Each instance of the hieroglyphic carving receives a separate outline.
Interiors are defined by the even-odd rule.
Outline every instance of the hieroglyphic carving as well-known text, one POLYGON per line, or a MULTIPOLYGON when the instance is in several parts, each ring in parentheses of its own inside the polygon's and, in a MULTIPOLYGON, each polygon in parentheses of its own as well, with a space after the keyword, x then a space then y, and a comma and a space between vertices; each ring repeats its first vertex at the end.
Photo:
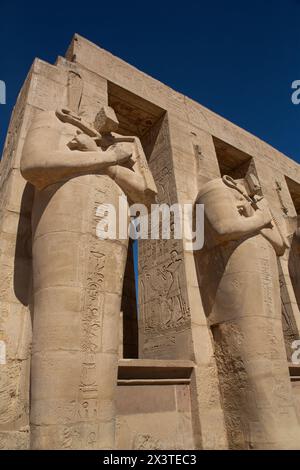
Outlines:
POLYGON ((281 208, 282 212, 286 215, 288 215, 288 209, 284 203, 282 195, 282 187, 281 183, 277 180, 275 181, 276 187, 276 192, 281 205, 281 208))
POLYGON ((76 428, 77 427, 71 426, 73 427, 65 427, 62 432, 62 449, 69 450, 75 447, 73 443, 80 439, 80 434, 76 428))
POLYGON ((293 352, 292 345, 293 341, 299 340, 299 335, 296 323, 292 312, 288 309, 286 304, 285 304, 282 299, 281 303, 282 307, 282 323, 284 338, 288 360, 290 361, 293 352))
MULTIPOLYGON (((79 418, 84 421, 96 421, 98 414, 98 389, 97 380, 96 353, 99 352, 101 345, 101 329, 103 322, 104 294, 101 291, 101 286, 104 280, 105 256, 99 249, 97 241, 90 241, 87 247, 87 271, 84 302, 81 319, 81 348, 83 352, 83 360, 81 368, 81 373, 79 389, 79 397, 78 410, 79 418)), ((98 222, 97 211, 98 206, 104 202, 105 193, 107 188, 103 185, 102 189, 96 188, 93 192, 93 204, 91 204, 92 214, 90 218, 90 234, 95 233, 95 229, 98 222)), ((95 434, 95 442, 97 438, 96 429, 95 434)))
POLYGON ((271 266, 270 257, 270 253, 268 249, 265 245, 260 246, 261 253, 257 260, 257 270, 260 276, 263 296, 264 310, 266 315, 271 316, 274 311, 275 306, 274 303, 273 292, 274 288, 272 284, 271 266))
POLYGON ((153 435, 149 434, 136 434, 136 435, 133 441, 133 449, 136 450, 159 450, 165 448, 160 440, 155 438, 153 435))

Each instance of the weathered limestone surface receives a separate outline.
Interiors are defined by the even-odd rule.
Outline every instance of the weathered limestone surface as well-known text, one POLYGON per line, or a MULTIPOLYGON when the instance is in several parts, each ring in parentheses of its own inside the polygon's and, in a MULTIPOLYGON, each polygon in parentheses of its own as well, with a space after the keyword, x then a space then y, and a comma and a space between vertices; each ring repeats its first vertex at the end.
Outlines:
POLYGON ((300 319, 299 310, 300 289, 298 216, 300 212, 300 166, 259 139, 81 37, 75 34, 65 58, 59 57, 54 66, 35 59, 14 109, 0 167, 0 339, 7 344, 7 363, 0 366, 0 448, 25 449, 120 448, 155 449, 300 448, 299 375, 291 365, 292 341, 299 338, 300 319), (136 311, 132 252, 127 240, 99 240, 95 230, 101 217, 96 210, 100 204, 117 204, 118 196, 126 194, 131 202, 151 203, 157 191, 157 202, 167 204, 204 202, 208 232, 204 249, 194 253, 186 250, 184 240, 143 240, 139 242, 139 315, 136 311))
POLYGON ((297 448, 300 439, 298 422, 293 402, 282 329, 279 277, 277 266, 277 256, 282 256, 289 243, 280 231, 264 198, 260 194, 258 180, 249 172, 244 179, 235 180, 228 176, 210 181, 200 191, 198 200, 205 205, 206 221, 206 248, 200 252, 198 260, 200 289, 205 300, 204 309, 213 333, 221 387, 224 395, 224 408, 229 440, 232 447, 241 448, 297 448))
POLYGON ((87 448, 115 448, 115 418, 114 391, 117 374, 119 320, 123 279, 127 254, 127 239, 104 240, 97 237, 97 226, 104 214, 97 212, 98 207, 119 206, 119 198, 125 193, 133 203, 151 201, 156 192, 155 185, 147 168, 146 161, 139 142, 123 143, 121 137, 109 133, 116 128, 118 121, 112 109, 101 107, 94 119, 94 127, 90 127, 80 115, 80 107, 83 85, 81 75, 72 73, 68 85, 68 110, 46 111, 39 113, 32 122, 25 142, 21 163, 21 174, 36 188, 32 214, 32 239, 33 297, 34 308, 31 377, 31 449, 87 448), (121 165, 133 159, 132 171, 121 165), (92 136, 100 139, 98 146, 92 136))

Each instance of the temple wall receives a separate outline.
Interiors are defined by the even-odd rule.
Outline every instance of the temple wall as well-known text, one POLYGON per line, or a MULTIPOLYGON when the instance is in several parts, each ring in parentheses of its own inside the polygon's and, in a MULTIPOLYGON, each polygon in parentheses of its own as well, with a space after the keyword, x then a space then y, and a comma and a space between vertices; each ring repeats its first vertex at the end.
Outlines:
MULTIPOLYGON (((241 178, 251 169, 256 175, 280 228, 291 238, 297 226, 298 200, 300 196, 300 170, 298 164, 259 139, 205 108, 189 98, 173 90, 76 34, 64 58, 60 56, 54 66, 35 59, 14 109, 0 166, 0 339, 7 343, 7 362, 0 377, 0 448, 26 449, 30 447, 29 410, 29 380, 31 336, 34 308, 32 304, 31 239, 31 212, 35 189, 22 178, 19 169, 24 140, 34 115, 43 110, 55 110, 68 104, 68 85, 71 73, 79 74, 82 81, 81 113, 86 120, 92 122, 99 106, 109 104, 115 108, 124 134, 136 133, 140 138, 158 189, 158 203, 194 204, 198 193, 205 183, 227 172, 241 178)), ((139 242, 139 312, 136 314, 131 257, 127 267, 122 309, 125 332, 126 344, 120 346, 120 355, 125 354, 127 360, 120 358, 116 400, 117 410, 117 447, 122 448, 190 448, 217 449, 228 448, 228 430, 225 425, 223 400, 215 352, 214 338, 207 322, 194 253, 185 249, 183 240, 143 240, 139 242), (157 436, 156 429, 163 416, 171 423, 172 437, 164 427, 157 436), (161 393, 165 399, 160 403, 156 401, 161 393), (179 436, 183 431, 185 439, 179 436)), ((298 245, 294 243, 279 262, 283 323, 287 343, 299 337, 300 323, 298 292, 296 288, 298 245)), ((296 406, 299 413, 299 377, 294 373, 293 388, 296 406)), ((200 267, 200 276, 206 276, 205 267, 200 267)), ((287 369, 291 353, 287 345, 287 369)))

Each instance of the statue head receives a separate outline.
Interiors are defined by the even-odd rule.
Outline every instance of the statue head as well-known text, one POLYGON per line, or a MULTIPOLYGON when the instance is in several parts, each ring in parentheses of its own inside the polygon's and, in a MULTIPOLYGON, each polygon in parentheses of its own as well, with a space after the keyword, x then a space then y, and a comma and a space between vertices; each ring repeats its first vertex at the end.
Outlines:
POLYGON ((248 173, 245 178, 248 188, 250 197, 251 196, 253 196, 257 194, 261 191, 261 186, 258 179, 254 174, 255 173, 248 173))
POLYGON ((222 178, 223 182, 229 187, 236 190, 246 198, 248 197, 243 179, 235 179, 228 175, 224 175, 222 178))
POLYGON ((103 106, 97 114, 95 119, 94 126, 97 131, 101 134, 103 135, 108 134, 117 130, 119 125, 119 122, 115 113, 114 109, 108 106, 103 106))
POLYGON ((171 253, 171 258, 172 262, 178 261, 177 260, 178 254, 177 250, 172 250, 171 253))
POLYGON ((228 186, 240 192, 246 199, 251 198, 261 192, 261 187, 259 182, 256 176, 252 173, 248 173, 245 178, 239 179, 234 179, 230 176, 226 175, 223 176, 223 182, 228 186))

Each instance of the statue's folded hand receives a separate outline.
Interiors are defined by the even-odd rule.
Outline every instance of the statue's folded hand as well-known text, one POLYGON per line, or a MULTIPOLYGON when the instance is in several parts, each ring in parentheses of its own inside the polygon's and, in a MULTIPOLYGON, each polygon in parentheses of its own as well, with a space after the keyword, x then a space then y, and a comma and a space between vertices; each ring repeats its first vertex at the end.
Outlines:
POLYGON ((272 228, 272 216, 270 211, 267 205, 265 204, 258 206, 258 210, 256 210, 255 214, 261 221, 261 226, 262 224, 265 228, 266 227, 272 228))
POLYGON ((123 164, 131 162, 132 158, 132 154, 116 146, 114 150, 116 157, 116 164, 123 164))

